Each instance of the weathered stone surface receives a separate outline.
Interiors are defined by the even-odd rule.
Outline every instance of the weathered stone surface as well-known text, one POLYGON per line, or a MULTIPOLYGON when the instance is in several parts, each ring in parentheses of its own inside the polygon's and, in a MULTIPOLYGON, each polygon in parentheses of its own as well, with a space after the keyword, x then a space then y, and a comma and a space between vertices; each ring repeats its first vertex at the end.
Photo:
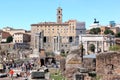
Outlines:
POLYGON ((65 60, 67 59, 63 58, 60 60, 60 68, 61 72, 64 72, 65 70, 65 60))
POLYGON ((91 77, 87 75, 88 76, 85 76, 84 80, 92 80, 92 78, 91 77))
POLYGON ((65 72, 65 76, 66 76, 68 80, 73 80, 74 76, 74 75, 77 71, 77 69, 75 68, 67 68, 65 72))
POLYGON ((71 51, 67 57, 66 60, 65 70, 66 68, 65 72, 65 76, 69 79, 67 80, 73 80, 74 76, 74 75, 78 70, 78 68, 82 66, 82 60, 80 52, 80 50, 78 49, 71 51))
POLYGON ((120 78, 120 52, 105 52, 107 53, 102 53, 97 55, 96 60, 96 71, 98 76, 101 76, 102 80, 117 80, 115 79, 119 80, 120 78))
POLYGON ((83 61, 83 67, 90 71, 95 71, 96 65, 96 59, 94 58, 84 58, 83 61))
POLYGON ((67 56, 66 61, 66 70, 67 68, 71 68, 74 67, 72 68, 81 67, 82 63, 81 59, 82 60, 80 53, 80 50, 78 49, 75 50, 70 52, 71 53, 67 56))

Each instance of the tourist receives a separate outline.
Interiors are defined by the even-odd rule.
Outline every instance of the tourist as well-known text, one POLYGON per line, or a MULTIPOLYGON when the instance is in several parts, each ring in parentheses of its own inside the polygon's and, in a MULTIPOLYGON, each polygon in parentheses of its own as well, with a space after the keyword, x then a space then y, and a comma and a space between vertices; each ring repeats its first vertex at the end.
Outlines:
POLYGON ((9 72, 9 73, 12 80, 13 80, 13 76, 14 72, 11 68, 9 72))

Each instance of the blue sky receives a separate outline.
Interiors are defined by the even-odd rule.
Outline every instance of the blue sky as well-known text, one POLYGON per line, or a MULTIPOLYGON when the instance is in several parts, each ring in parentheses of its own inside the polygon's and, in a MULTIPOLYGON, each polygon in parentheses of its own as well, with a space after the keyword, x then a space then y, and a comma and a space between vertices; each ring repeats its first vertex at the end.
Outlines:
POLYGON ((95 17, 98 21, 99 19, 100 24, 105 25, 109 24, 109 21, 113 20, 117 23, 120 23, 120 0, 1 0, 0 3, 0 29, 2 29, 4 27, 9 26, 15 28, 22 28, 28 30, 32 29, 31 28, 31 24, 40 22, 51 21, 56 22, 56 8, 60 6, 63 10, 63 21, 67 21, 70 19, 75 19, 79 21, 85 21, 86 23, 86 27, 88 28, 90 24, 92 24, 95 17))

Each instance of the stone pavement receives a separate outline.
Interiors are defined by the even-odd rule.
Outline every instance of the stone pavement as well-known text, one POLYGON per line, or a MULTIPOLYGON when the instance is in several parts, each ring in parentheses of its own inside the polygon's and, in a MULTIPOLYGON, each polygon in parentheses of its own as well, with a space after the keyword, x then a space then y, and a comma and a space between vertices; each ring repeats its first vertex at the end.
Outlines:
MULTIPOLYGON (((14 77, 13 80, 25 80, 25 77, 16 77, 18 78, 14 77)), ((0 78, 0 80, 12 80, 9 76, 7 77, 0 78)), ((50 73, 46 73, 48 74, 45 74, 46 79, 44 80, 49 80, 50 78, 50 73)), ((27 78, 30 79, 30 76, 27 78)))
MULTIPOLYGON (((13 78, 13 80, 25 80, 25 78, 23 77, 19 77, 17 78, 13 78)), ((0 78, 0 80, 11 80, 11 78, 9 77, 3 77, 5 78, 0 78)))

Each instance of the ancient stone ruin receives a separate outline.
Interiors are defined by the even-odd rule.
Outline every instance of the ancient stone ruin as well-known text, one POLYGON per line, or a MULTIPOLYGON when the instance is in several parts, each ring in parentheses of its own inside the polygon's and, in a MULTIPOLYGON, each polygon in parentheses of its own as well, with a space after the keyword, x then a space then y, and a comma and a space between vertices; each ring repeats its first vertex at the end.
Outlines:
POLYGON ((101 80, 120 80, 120 52, 106 52, 104 53, 98 54, 96 58, 96 68, 97 76, 100 76, 101 80))
POLYGON ((67 80, 73 80, 74 75, 78 70, 78 68, 82 66, 82 59, 80 54, 80 50, 78 49, 71 51, 67 57, 66 60, 65 70, 66 68, 65 72, 65 76, 69 79, 67 80))

